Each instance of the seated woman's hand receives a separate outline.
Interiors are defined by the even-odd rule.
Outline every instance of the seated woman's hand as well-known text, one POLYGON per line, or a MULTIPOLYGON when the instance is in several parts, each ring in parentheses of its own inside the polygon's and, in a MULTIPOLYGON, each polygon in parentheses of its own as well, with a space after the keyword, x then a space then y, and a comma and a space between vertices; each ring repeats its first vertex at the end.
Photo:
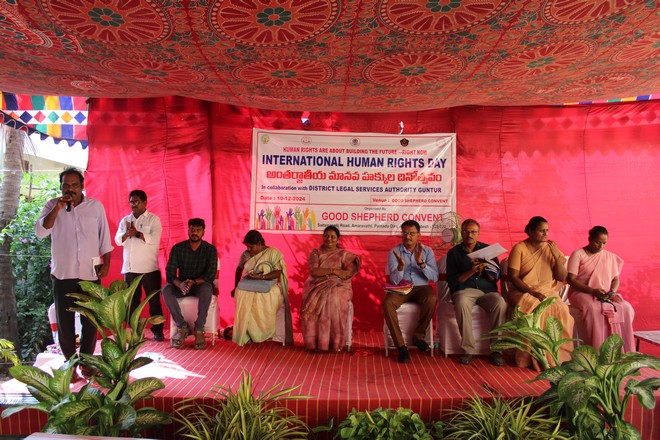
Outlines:
POLYGON ((604 290, 599 288, 598 289, 594 288, 593 290, 592 288, 591 294, 597 298, 597 299, 601 299, 606 298, 608 294, 609 293, 604 290))
POLYGON ((265 275, 261 272, 248 271, 250 272, 246 273, 246 277, 254 279, 263 279, 263 275, 265 275))
POLYGON ((334 269, 334 274, 338 277, 343 280, 349 279, 350 278, 352 274, 351 271, 347 270, 339 269, 334 269))
POLYGON ((540 301, 542 301, 547 298, 546 297, 543 293, 535 290, 532 290, 528 293, 531 295, 539 300, 540 301))

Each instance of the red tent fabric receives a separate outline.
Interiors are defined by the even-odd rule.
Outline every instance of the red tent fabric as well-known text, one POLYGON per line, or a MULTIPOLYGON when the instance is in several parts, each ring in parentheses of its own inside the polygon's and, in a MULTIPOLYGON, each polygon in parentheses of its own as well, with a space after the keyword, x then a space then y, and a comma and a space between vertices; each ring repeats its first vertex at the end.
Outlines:
MULTIPOLYGON (((523 228, 530 216, 541 215, 549 219, 551 236, 566 254, 586 244, 587 230, 597 223, 610 230, 608 248, 625 259, 621 290, 636 308, 635 328, 639 330, 660 328, 660 301, 654 291, 660 284, 655 275, 660 254, 654 231, 660 209, 655 202, 660 182, 656 169, 660 164, 660 105, 659 101, 568 107, 462 107, 420 112, 377 114, 311 113, 310 130, 398 133, 400 121, 404 121, 406 133, 457 132, 457 207, 462 216, 476 218, 481 224, 481 241, 501 244, 508 249, 524 238, 523 228)), ((186 239, 186 221, 192 217, 203 217, 207 223, 206 239, 218 248, 221 264, 220 308, 222 326, 232 323, 234 307, 230 294, 244 235, 249 228, 249 216, 252 128, 302 129, 299 113, 250 109, 184 98, 175 97, 146 99, 91 99, 89 117, 90 158, 86 182, 87 193, 104 201, 113 232, 122 216, 129 212, 128 192, 139 187, 148 193, 148 209, 160 216, 164 227, 160 261, 163 268, 170 248, 177 242, 186 239)), ((396 230, 391 237, 342 236, 343 246, 363 257, 363 271, 354 280, 355 330, 374 330, 382 328, 380 304, 387 251, 401 240, 396 230)), ((291 301, 296 323, 303 282, 308 275, 307 254, 322 242, 319 234, 280 235, 265 232, 266 243, 283 251, 289 268, 291 301)), ((121 248, 114 251, 111 280, 120 276, 121 248)))

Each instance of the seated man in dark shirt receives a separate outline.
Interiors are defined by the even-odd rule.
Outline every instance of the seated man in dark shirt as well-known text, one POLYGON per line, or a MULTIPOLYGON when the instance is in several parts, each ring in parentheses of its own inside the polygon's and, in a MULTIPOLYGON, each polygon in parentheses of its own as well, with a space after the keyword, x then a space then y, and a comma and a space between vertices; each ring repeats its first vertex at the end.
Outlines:
POLYGON ((198 300, 198 312, 194 330, 195 334, 195 349, 205 349, 206 343, 204 330, 213 292, 213 281, 216 275, 218 262, 216 248, 211 244, 203 240, 205 225, 204 219, 194 218, 188 221, 188 240, 175 244, 172 249, 166 267, 166 277, 167 283, 161 292, 164 302, 177 326, 177 331, 171 341, 171 345, 176 348, 181 348, 191 331, 181 312, 177 299, 187 295, 196 296, 198 300))
MULTIPOLYGON (((462 338, 461 345, 464 355, 459 359, 460 364, 469 365, 472 361, 476 352, 472 324, 472 310, 475 303, 484 309, 491 318, 492 325, 491 329, 506 323, 507 305, 504 299, 498 292, 497 283, 500 274, 498 266, 496 271, 483 260, 474 260, 467 256, 470 253, 489 246, 477 241, 480 229, 478 222, 473 219, 466 219, 461 226, 463 242, 450 250, 447 255, 447 281, 451 292, 460 333, 462 338)), ((505 362, 500 353, 494 352, 490 358, 491 363, 498 366, 504 366, 505 362)), ((500 265, 496 257, 493 262, 500 265)))

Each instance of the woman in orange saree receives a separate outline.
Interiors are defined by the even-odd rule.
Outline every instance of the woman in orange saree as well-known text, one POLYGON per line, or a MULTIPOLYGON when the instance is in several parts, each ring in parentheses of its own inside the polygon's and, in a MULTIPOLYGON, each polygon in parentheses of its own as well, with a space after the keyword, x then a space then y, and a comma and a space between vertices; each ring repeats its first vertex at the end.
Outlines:
MULTIPOLYGON (((506 298, 512 307, 519 306, 522 312, 530 314, 545 298, 554 297, 558 299, 543 313, 543 326, 548 315, 554 316, 562 322, 564 338, 572 338, 574 321, 569 312, 568 306, 559 298, 559 293, 563 286, 567 276, 566 263, 566 258, 554 242, 548 240, 548 222, 542 217, 536 217, 531 218, 525 229, 528 238, 514 246, 508 258, 508 277, 513 287, 507 291, 506 298)), ((531 357, 528 353, 517 351, 516 356, 516 364, 520 367, 529 367, 532 363, 531 357)), ((559 356, 561 363, 570 360, 573 347, 573 342, 564 344, 560 349, 559 356)), ((539 369, 538 365, 534 364, 535 368, 539 369)))

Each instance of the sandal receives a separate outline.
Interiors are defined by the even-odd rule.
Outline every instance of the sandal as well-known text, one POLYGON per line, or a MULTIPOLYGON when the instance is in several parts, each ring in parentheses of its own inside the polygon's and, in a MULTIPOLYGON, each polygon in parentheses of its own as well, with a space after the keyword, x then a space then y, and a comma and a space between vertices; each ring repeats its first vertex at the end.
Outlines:
POLYGON ((175 348, 181 348, 184 344, 186 339, 190 334, 190 328, 186 326, 187 327, 182 327, 178 328, 176 333, 171 340, 171 346, 175 348))
POLYGON ((201 350, 206 348, 207 344, 204 330, 196 330, 195 333, 195 339, 194 348, 197 350, 201 350))

